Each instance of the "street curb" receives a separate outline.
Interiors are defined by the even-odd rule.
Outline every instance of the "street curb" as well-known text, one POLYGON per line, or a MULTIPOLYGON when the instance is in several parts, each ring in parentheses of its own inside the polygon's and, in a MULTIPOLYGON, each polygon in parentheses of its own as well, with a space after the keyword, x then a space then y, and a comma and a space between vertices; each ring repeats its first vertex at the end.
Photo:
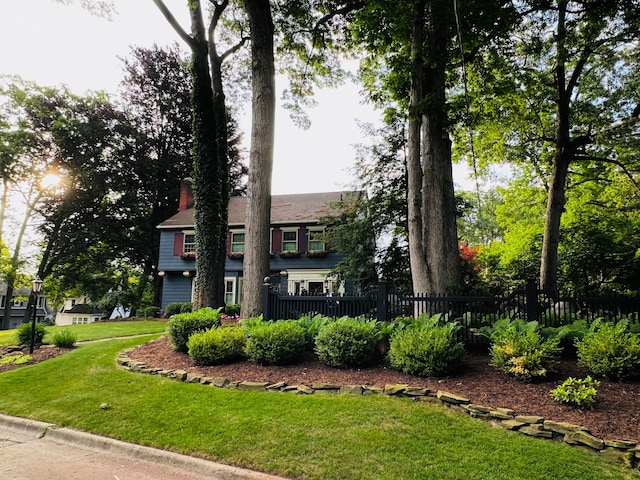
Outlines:
POLYGON ((26 435, 41 439, 73 446, 96 452, 102 452, 125 456, 148 462, 165 465, 190 471, 199 474, 208 475, 220 480, 284 480, 284 478, 244 469, 176 453, 130 443, 67 428, 59 428, 54 424, 0 414, 0 425, 7 428, 26 435))

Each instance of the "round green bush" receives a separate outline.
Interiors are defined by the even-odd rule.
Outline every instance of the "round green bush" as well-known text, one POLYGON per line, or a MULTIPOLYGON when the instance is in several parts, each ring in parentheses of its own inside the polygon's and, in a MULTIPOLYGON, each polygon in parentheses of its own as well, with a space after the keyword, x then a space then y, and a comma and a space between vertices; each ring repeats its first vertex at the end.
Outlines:
POLYGON ((393 335, 390 342, 388 357, 392 367, 409 374, 427 377, 432 376, 442 376, 459 370, 466 353, 463 344, 455 341, 452 329, 444 326, 433 326, 416 323, 393 335))
MULTIPOLYGON (((18 345, 30 345, 31 341, 31 333, 32 327, 31 323, 22 323, 16 333, 18 345)), ((46 334, 46 329, 44 325, 40 324, 36 324, 35 329, 34 344, 41 344, 43 339, 46 334)))
POLYGON ((231 363, 242 358, 246 341, 245 331, 241 328, 230 326, 225 327, 217 327, 201 332, 195 333, 189 338, 188 345, 188 353, 190 357, 196 365, 215 365, 227 363, 231 363))
POLYGON ((187 353, 188 349, 187 343, 191 335, 195 333, 204 331, 220 325, 221 309, 204 308, 191 313, 184 313, 173 315, 167 323, 167 331, 174 349, 180 352, 187 353))
POLYGON ((171 302, 166 306, 164 314, 165 318, 170 318, 175 315, 181 313, 188 313, 192 311, 192 302, 171 302))
POLYGON ((615 325, 597 322, 593 327, 576 346, 578 359, 578 363, 591 371, 595 375, 617 380, 622 380, 640 376, 640 335, 629 332, 626 322, 620 322, 615 325))
POLYGON ((340 368, 365 365, 371 362, 375 355, 378 329, 376 322, 357 319, 349 317, 345 317, 322 325, 317 334, 315 350, 321 362, 329 366, 340 368))
POLYGON ((305 350, 305 329, 295 321, 279 321, 277 322, 260 324, 254 327, 249 330, 249 337, 245 349, 245 353, 250 360, 262 365, 285 365, 293 363, 299 359, 305 350))
POLYGON ((54 334, 53 341, 54 345, 59 348, 70 348, 74 347, 77 340, 77 335, 73 333, 67 329, 62 329, 54 334))

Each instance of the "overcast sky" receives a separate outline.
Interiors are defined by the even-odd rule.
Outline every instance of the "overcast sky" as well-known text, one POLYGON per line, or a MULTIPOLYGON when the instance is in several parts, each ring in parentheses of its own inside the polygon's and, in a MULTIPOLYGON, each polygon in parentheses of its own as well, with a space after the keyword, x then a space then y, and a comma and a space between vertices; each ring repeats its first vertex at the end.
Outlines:
MULTIPOLYGON (((93 16, 81 8, 78 0, 71 5, 65 6, 50 0, 1 0, 0 5, 0 74, 17 74, 40 85, 54 85, 66 84, 74 93, 82 94, 89 90, 104 90, 114 92, 122 76, 120 57, 128 57, 131 45, 149 47, 155 43, 161 46, 181 42, 151 0, 114 0, 118 13, 111 21, 93 16)), ((292 124, 285 110, 277 109, 273 181, 273 194, 331 191, 344 189, 351 180, 350 170, 354 160, 354 145, 367 142, 355 121, 376 122, 378 117, 370 106, 362 105, 356 85, 346 85, 342 88, 321 91, 317 97, 318 105, 310 111, 313 126, 306 132, 292 124)), ((177 16, 182 15, 182 23, 188 31, 186 0, 166 0, 177 16)), ((245 115, 241 121, 247 143, 250 138, 250 113, 248 106, 245 115)))

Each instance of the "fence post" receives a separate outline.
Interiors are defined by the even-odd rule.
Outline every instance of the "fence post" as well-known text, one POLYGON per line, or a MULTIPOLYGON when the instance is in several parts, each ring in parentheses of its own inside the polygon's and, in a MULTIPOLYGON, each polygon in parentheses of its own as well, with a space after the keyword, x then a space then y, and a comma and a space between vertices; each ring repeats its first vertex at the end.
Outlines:
POLYGON ((384 322, 382 321, 387 321, 388 299, 388 285, 386 281, 382 280, 378 282, 377 306, 377 321, 384 322))
POLYGON ((263 316, 263 320, 266 321, 270 320, 269 303, 270 288, 269 277, 265 277, 264 282, 262 286, 262 301, 263 305, 262 308, 263 316))
POLYGON ((535 280, 530 280, 527 281, 525 292, 526 309, 527 321, 538 321, 538 289, 535 280))

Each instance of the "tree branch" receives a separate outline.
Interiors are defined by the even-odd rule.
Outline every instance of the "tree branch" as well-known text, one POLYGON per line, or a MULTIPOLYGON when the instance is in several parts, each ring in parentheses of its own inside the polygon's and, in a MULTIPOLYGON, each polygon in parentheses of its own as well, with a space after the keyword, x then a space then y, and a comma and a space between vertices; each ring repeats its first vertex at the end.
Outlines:
POLYGON ((172 13, 164 3, 163 0, 153 0, 153 1, 162 14, 172 27, 178 34, 182 40, 186 42, 189 46, 193 48, 194 44, 194 40, 181 26, 172 13))

